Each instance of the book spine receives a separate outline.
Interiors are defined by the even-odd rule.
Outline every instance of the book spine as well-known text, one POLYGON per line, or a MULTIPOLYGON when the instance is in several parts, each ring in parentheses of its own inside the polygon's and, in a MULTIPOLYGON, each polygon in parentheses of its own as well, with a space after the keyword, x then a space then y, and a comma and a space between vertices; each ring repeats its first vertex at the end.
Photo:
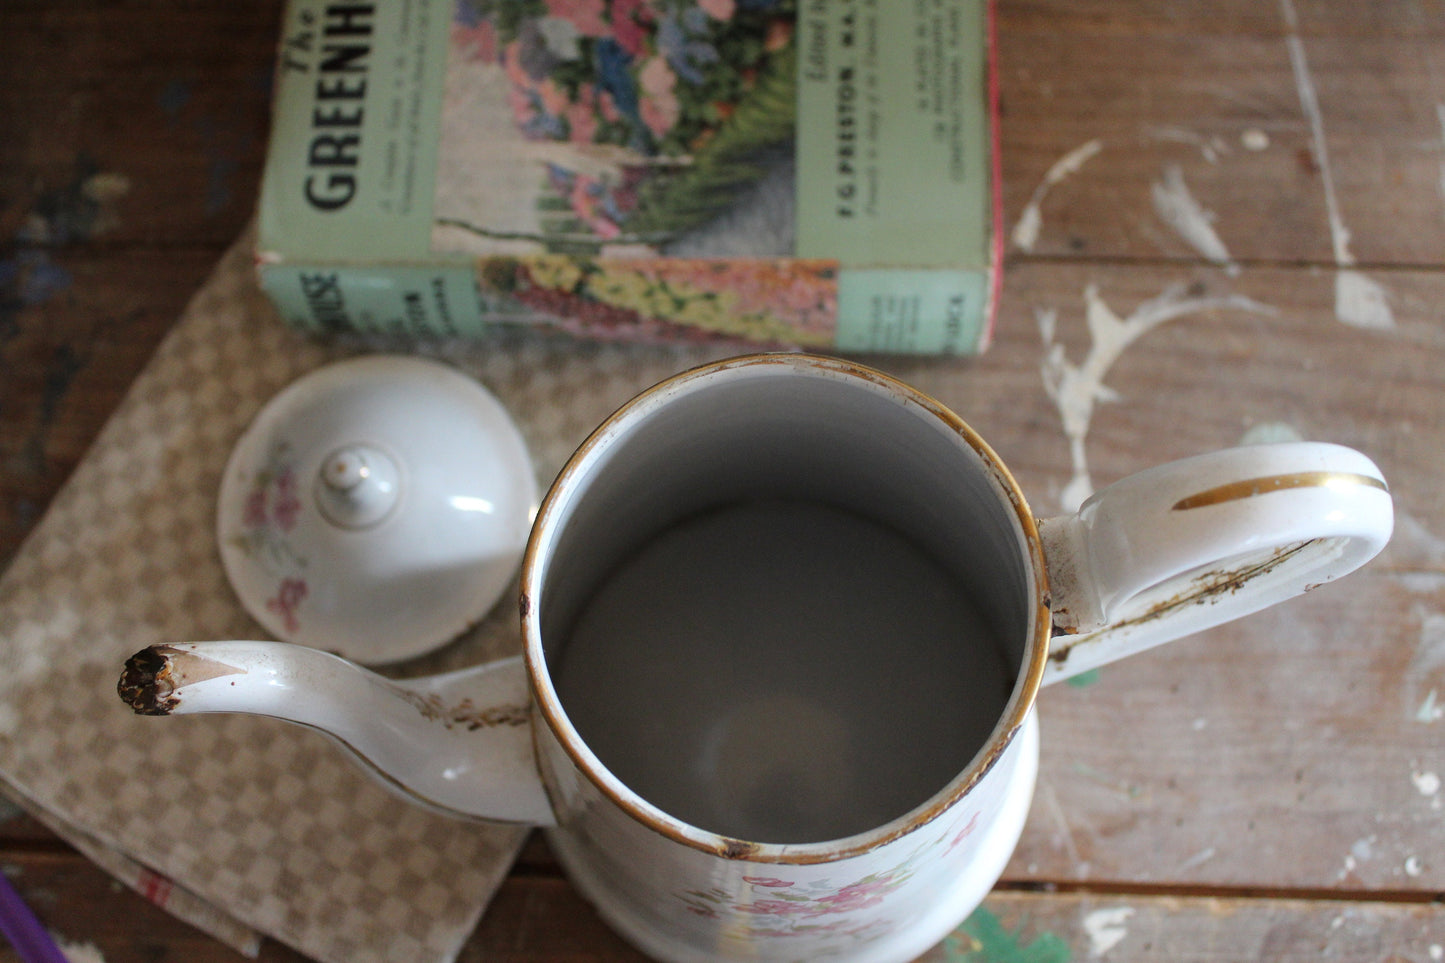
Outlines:
POLYGON ((545 326, 581 338, 639 343, 724 342, 759 346, 866 353, 967 355, 979 353, 988 345, 991 271, 946 270, 837 270, 833 263, 768 261, 706 262, 669 259, 649 262, 490 258, 471 264, 320 264, 262 263, 258 269, 261 286, 288 325, 312 334, 355 333, 407 337, 482 337, 499 325, 545 326), (716 292, 686 290, 678 279, 729 269, 728 285, 758 284, 775 287, 780 263, 794 284, 813 283, 813 323, 786 324, 767 314, 710 316, 707 309, 717 303, 716 292), (562 286, 546 282, 562 272, 596 272, 606 280, 590 292, 575 282, 562 286), (645 301, 665 297, 676 309, 666 318, 643 310, 645 301), (638 289, 631 281, 647 285, 640 297, 607 297, 612 292, 638 289), (526 271, 526 291, 517 291, 516 276, 526 271), (689 292, 699 309, 686 307, 689 292), (506 285, 497 285, 496 277, 506 274, 506 285))
POLYGON ((839 277, 839 314, 834 349, 851 353, 888 353, 928 355, 969 355, 983 352, 991 337, 993 306, 993 270, 941 269, 841 270, 839 277))
POLYGON ((476 284, 473 268, 465 264, 417 265, 312 265, 263 263, 259 269, 260 284, 286 323, 302 331, 321 334, 350 333, 434 337, 479 337, 489 329, 498 312, 486 302, 476 284))

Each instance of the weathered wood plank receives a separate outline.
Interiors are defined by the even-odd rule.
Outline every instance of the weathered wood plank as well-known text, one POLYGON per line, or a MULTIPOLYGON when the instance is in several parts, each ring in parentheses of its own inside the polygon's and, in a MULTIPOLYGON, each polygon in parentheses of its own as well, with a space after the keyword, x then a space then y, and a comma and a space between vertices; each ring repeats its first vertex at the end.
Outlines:
POLYGON ((1125 896, 1004 892, 992 895, 978 913, 945 942, 921 958, 920 963, 990 963, 1003 960, 1037 963, 1064 963, 1069 960, 1144 961, 1166 960, 1175 963, 1236 963, 1255 960, 1272 963, 1314 963, 1319 960, 1434 961, 1445 941, 1445 912, 1439 906, 1260 899, 1125 896))
POLYGON ((1440 466, 1441 398, 1445 396, 1445 332, 1436 307, 1445 297, 1445 276, 1431 271, 1395 271, 1381 278, 1400 308, 1393 331, 1365 331, 1339 323, 1333 315, 1334 272, 1249 268, 1237 274, 1208 268, 1056 263, 1019 263, 1006 277, 997 340, 985 357, 969 362, 874 358, 876 362, 937 396, 985 434, 1020 476, 1039 513, 1053 512, 1072 471, 1058 404, 1046 392, 1045 369, 1084 365, 1091 352, 1108 348, 1120 336, 1123 349, 1101 381, 1108 393, 1092 405, 1085 441, 1090 470, 1099 485, 1151 464, 1238 443, 1260 425, 1287 425, 1301 437, 1356 445, 1379 459, 1407 513, 1445 532, 1445 494, 1434 480, 1440 466), (1089 333, 1089 311, 1099 320, 1132 321, 1136 334, 1089 333))
POLYGON ((1230 258, 1281 262, 1337 260, 1337 233, 1348 230, 1347 252, 1363 263, 1439 264, 1445 238, 1445 201, 1438 178, 1443 132, 1437 106, 1445 96, 1436 62, 1445 16, 1439 3, 1354 5, 1287 0, 1278 4, 1221 2, 1133 4, 1003 1, 998 7, 1007 225, 1013 228, 1052 165, 1069 152, 1095 141, 1100 151, 1046 194, 1036 252, 1065 257, 1193 257, 1199 249, 1156 220, 1153 195, 1176 168, 1182 187, 1213 220, 1194 223, 1212 229, 1230 258), (1317 103, 1321 137, 1317 140, 1307 99, 1317 103))
POLYGON ((1040 702, 1046 751, 1028 829, 1007 875, 1013 879, 1067 879, 1299 889, 1437 893, 1445 888, 1445 820, 1441 814, 1439 724, 1420 721, 1421 705, 1445 683, 1445 673, 1419 664, 1438 653, 1429 621, 1445 600, 1440 588, 1422 594, 1390 574, 1361 574, 1345 585, 1101 671, 1095 685, 1050 690, 1040 702))
MULTIPOLYGON (((1018 960, 1058 963, 1072 959, 1205 961, 1406 960, 1430 961, 1445 939, 1445 911, 1437 904, 1397 904, 1367 901, 1027 892, 997 890, 967 924, 922 958, 927 963, 1018 960)), ((107 963, 237 963, 244 957, 168 916, 75 854, 0 851, 0 867, 43 921, 66 945, 91 947, 107 963)), ((611 931, 566 881, 552 874, 509 878, 460 957, 461 963, 521 961, 640 961, 645 959, 611 931)), ((300 963, 305 958, 272 941, 265 943, 260 958, 265 963, 300 963)), ((18 963, 12 949, 0 945, 0 963, 18 963)))
MULTIPOLYGON (((1282 3, 1260 3, 1253 0, 1208 0, 1131 4, 1124 7, 1109 0, 999 0, 999 7, 1012 29, 1066 30, 1088 38, 1103 35, 1167 36, 1172 35, 1204 36, 1218 34, 1277 36, 1284 30, 1282 3)), ((1445 33, 1445 5, 1438 0, 1406 3, 1344 4, 1328 0, 1292 0, 1304 36, 1439 38, 1445 33)))
MULTIPOLYGON (((1293 900, 995 892, 965 925, 921 959, 922 963, 996 963, 1027 960, 1033 963, 1065 963, 1070 960, 1151 961, 1315 961, 1320 959, 1429 961, 1445 939, 1445 912, 1440 906, 1293 900)), ((551 879, 512 879, 506 885, 461 957, 462 963, 544 960, 638 961, 645 959, 612 934, 567 884, 551 879), (569 920, 566 928, 554 924, 557 919, 569 920)))
MULTIPOLYGON (((0 868, 40 920, 75 961, 102 960, 106 963, 239 963, 247 958, 202 932, 182 923, 121 884, 75 852, 40 852, 0 849, 0 868)), ((258 959, 264 963, 305 963, 306 958, 273 941, 265 941, 258 959)), ((0 938, 0 963, 20 963, 13 949, 0 938)))
MULTIPOLYGON (((1308 71, 1295 74, 1280 7, 1243 3, 1085 6, 999 3, 1006 227, 1013 228, 1050 166, 1071 150, 1098 140, 1101 152, 1042 199, 1043 228, 1034 250, 1062 256, 1199 258, 1199 251, 1154 218, 1152 193, 1174 167, 1201 208, 1216 213, 1213 229, 1231 257, 1241 260, 1333 262, 1336 254, 1320 158, 1302 102, 1302 82, 1318 100, 1340 224, 1350 232, 1350 254, 1363 263, 1439 264, 1445 235, 1439 180, 1441 82, 1431 69, 1441 18, 1416 5, 1298 4, 1298 27, 1308 71)), ((0 59, 0 114, 14 134, 0 138, 0 195, 6 202, 0 226, 21 222, 34 202, 71 207, 75 231, 92 232, 97 226, 81 195, 86 178, 100 173, 117 196, 99 231, 111 241, 226 243, 250 214, 266 140, 269 79, 280 16, 279 0, 178 16, 169 6, 137 1, 116 6, 9 4, 0 14, 0 32, 13 55, 0 59)))
POLYGON ((1344 254, 1364 264, 1440 265, 1445 245, 1445 200, 1439 182, 1443 131, 1436 106, 1445 99, 1445 83, 1430 68, 1439 40, 1387 34, 1301 38, 1298 71, 1284 34, 1078 32, 1071 18, 1033 21, 1032 29, 1012 29, 1005 11, 999 33, 1006 227, 1013 232, 1032 203, 1042 217, 1036 241, 1021 248, 1056 257, 1197 259, 1202 256, 1243 262, 1334 263, 1344 254), (1049 187, 1044 183, 1052 165, 1091 144, 1097 152, 1049 187), (1173 200, 1172 225, 1156 214, 1160 193, 1173 200), (1306 96, 1318 105, 1319 137, 1304 104, 1306 96))
POLYGON ((1445 774, 1438 703, 1445 698, 1445 493, 1438 481, 1445 449, 1445 331, 1430 314, 1445 295, 1445 277, 1432 272, 1392 272, 1386 282, 1404 309, 1393 332, 1360 331, 1334 320, 1332 272, 1246 269, 1237 276, 1191 269, 1029 263, 1009 275, 999 343, 966 371, 938 362, 890 363, 891 369, 955 407, 1013 464, 1038 514, 1054 514, 1075 472, 1058 407, 1045 391, 1043 370, 1051 358, 1036 318, 1052 318, 1052 342, 1079 366, 1093 347, 1085 309, 1127 320, 1174 284, 1204 307, 1152 328, 1126 347, 1101 382, 1115 400, 1096 403, 1082 441, 1095 487, 1158 462, 1239 443, 1260 435, 1343 442, 1373 455, 1390 479, 1400 519, 1393 543, 1369 570, 1280 608, 1103 671, 1097 685, 1048 691, 1041 702, 1046 748, 1039 797, 1009 877, 1423 891, 1445 890, 1445 828, 1438 778, 1445 774))
POLYGON ((280 26, 280 0, 240 4, 177 5, 146 0, 101 4, 84 2, 42 3, 26 1, 0 4, 0 244, 18 238, 51 244, 97 237, 116 243, 137 242, 166 245, 202 242, 216 247, 229 243, 252 213, 268 128, 271 67, 280 26), (51 214, 30 220, 38 208, 51 214))

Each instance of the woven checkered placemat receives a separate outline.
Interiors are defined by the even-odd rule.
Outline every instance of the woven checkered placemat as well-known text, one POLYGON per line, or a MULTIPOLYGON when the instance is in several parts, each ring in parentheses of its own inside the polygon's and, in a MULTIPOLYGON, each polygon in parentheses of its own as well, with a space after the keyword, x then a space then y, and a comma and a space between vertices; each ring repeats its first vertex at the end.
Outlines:
MULTIPOLYGON (((0 773, 8 793, 118 877, 186 919, 251 954, 267 933, 326 963, 445 961, 454 957, 509 867, 526 831, 460 822, 417 809, 372 781, 321 735, 277 721, 245 716, 136 718, 115 694, 123 659, 151 642, 266 637, 236 601, 225 579, 213 534, 216 491, 230 448, 258 409, 287 383, 325 362, 381 345, 312 342, 283 327, 256 286, 247 235, 224 257, 128 394, 0 582, 0 773)), ((631 396, 658 380, 734 348, 597 345, 532 333, 467 344, 408 345, 409 349, 453 364, 490 388, 518 419, 543 483, 550 481, 585 434, 631 396)), ((518 650, 514 612, 506 603, 467 636, 401 674, 448 669, 518 650)))

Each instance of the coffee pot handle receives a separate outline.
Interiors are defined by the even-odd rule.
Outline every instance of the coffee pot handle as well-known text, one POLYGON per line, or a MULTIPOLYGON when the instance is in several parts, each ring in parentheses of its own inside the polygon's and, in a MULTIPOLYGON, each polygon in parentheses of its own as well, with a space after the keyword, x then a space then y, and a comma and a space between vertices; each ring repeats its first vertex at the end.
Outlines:
POLYGON ((1128 477, 1094 494, 1075 514, 1042 520, 1039 527, 1048 568, 1054 636, 1044 682, 1058 681, 1153 646, 1227 622, 1291 598, 1355 570, 1375 556, 1389 540, 1393 525, 1392 500, 1380 470, 1364 455, 1339 445, 1300 442, 1234 448, 1169 463, 1128 477))

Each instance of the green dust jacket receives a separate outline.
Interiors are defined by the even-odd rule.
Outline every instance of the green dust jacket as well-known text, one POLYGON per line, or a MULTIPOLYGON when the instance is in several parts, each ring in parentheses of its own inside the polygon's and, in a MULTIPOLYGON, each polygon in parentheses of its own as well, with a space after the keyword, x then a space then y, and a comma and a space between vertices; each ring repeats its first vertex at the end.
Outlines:
POLYGON ((260 202, 258 263, 263 286, 289 323, 307 330, 478 337, 500 324, 548 325, 587 338, 641 341, 718 341, 848 352, 971 354, 984 350, 991 332, 1001 269, 993 12, 990 0, 290 0, 280 38, 273 124, 260 202))

